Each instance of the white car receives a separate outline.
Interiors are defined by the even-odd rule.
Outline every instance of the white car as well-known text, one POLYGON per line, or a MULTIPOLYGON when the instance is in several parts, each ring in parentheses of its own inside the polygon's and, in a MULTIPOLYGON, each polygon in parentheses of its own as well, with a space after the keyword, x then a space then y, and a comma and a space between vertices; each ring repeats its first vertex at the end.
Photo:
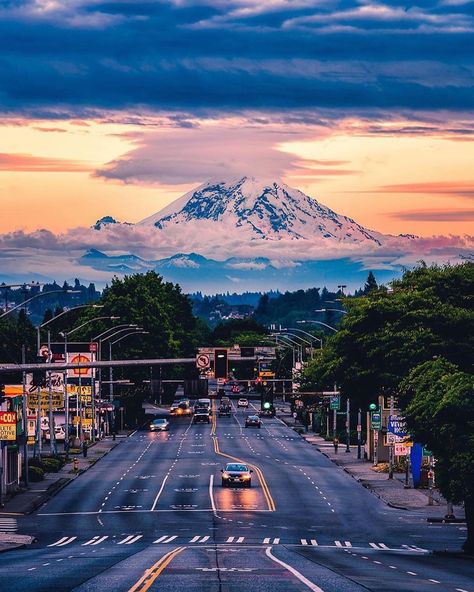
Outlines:
MULTIPOLYGON (((56 425, 55 428, 55 437, 56 441, 64 441, 65 439, 65 432, 64 425, 56 425)), ((48 428, 45 433, 45 438, 46 440, 50 440, 50 432, 49 428, 48 428)))
POLYGON ((153 420, 152 420, 149 427, 151 432, 156 431, 168 431, 170 426, 169 422, 165 419, 155 419, 153 420))
POLYGON ((248 400, 244 398, 240 398, 237 403, 237 406, 240 407, 248 408, 249 404, 248 400))

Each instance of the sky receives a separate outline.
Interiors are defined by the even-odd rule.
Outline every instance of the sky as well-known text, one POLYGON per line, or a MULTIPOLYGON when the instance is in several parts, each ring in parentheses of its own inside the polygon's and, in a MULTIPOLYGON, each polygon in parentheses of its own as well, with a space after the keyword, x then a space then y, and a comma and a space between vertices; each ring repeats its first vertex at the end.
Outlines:
POLYGON ((40 228, 58 236, 72 229, 89 227, 99 218, 108 214, 121 221, 136 222, 154 213, 190 189, 210 178, 245 174, 280 179, 370 229, 392 234, 409 233, 424 237, 461 237, 472 232, 474 217, 474 2, 463 0, 417 0, 413 3, 395 1, 281 0, 0 0, 0 244, 28 249, 40 228))

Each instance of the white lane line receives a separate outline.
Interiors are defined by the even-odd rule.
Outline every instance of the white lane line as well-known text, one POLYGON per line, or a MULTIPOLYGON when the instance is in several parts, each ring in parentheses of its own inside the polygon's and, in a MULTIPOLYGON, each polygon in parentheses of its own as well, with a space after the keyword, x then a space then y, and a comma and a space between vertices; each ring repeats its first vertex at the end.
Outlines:
POLYGON ((274 538, 273 540, 273 544, 279 544, 280 542, 280 538, 274 538))
POLYGON ((431 579, 427 580, 433 583, 437 583, 437 584, 441 583, 440 581, 433 579, 431 579))
POLYGON ((104 536, 99 537, 96 541, 91 543, 91 545, 97 545, 101 543, 107 539, 108 537, 108 535, 104 535, 104 536))
POLYGON ((200 536, 194 536, 189 542, 189 543, 193 543, 197 542, 200 538, 200 536))
POLYGON ((161 543, 165 540, 167 539, 167 535, 163 535, 153 542, 153 544, 157 544, 161 543))
POLYGON ((121 544, 125 544, 130 540, 134 538, 134 535, 128 535, 128 536, 124 538, 124 539, 117 543, 118 544, 123 545, 121 544))
POLYGON ((270 538, 268 537, 266 538, 264 538, 263 543, 264 544, 269 544, 270 542, 270 538))
POLYGON ((94 536, 93 538, 87 541, 80 546, 86 546, 94 544, 95 542, 99 537, 100 536, 94 536))
POLYGON ((214 515, 218 516, 217 515, 217 510, 213 494, 214 476, 213 474, 210 475, 209 484, 209 493, 211 505, 214 515))
POLYGON ((173 541, 177 538, 179 537, 176 535, 172 536, 171 536, 167 538, 167 539, 163 541, 164 544, 169 543, 173 541))
POLYGON ((144 536, 142 535, 134 535, 136 536, 132 536, 131 540, 128 541, 123 544, 129 545, 132 544, 136 542, 141 538, 144 536))
POLYGON ((235 537, 233 536, 229 536, 226 542, 228 543, 232 543, 233 542, 235 537))
POLYGON ((165 486, 166 482, 168 478, 168 476, 167 474, 164 478, 160 488, 156 496, 153 504, 151 508, 151 511, 154 511, 158 502, 160 496, 165 486))
POLYGON ((239 543, 243 543, 245 537, 239 537, 236 542, 239 543))
POLYGON ((407 571, 406 573, 413 576, 417 576, 418 574, 414 572, 410 571, 407 571))
POLYGON ((48 547, 59 546, 64 546, 71 543, 78 538, 75 536, 72 537, 63 537, 54 543, 49 545, 48 546, 48 547))
POLYGON ((271 551, 272 547, 267 547, 266 554, 271 560, 280 565, 286 569, 291 573, 301 582, 309 588, 313 592, 323 592, 325 591, 309 580, 294 568, 286 563, 277 558, 273 555, 271 551))
POLYGON ((306 546, 307 544, 308 546, 308 543, 306 539, 301 539, 301 544, 306 546))
POLYGON ((209 540, 210 536, 205 536, 198 542, 202 543, 207 542, 205 541, 209 540))

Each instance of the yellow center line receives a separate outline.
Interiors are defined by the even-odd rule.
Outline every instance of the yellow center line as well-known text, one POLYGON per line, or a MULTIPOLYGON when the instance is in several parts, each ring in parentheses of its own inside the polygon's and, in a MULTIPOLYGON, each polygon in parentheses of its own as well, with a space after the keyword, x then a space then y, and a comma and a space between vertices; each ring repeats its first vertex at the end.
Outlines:
POLYGON ((217 418, 215 411, 215 401, 213 401, 213 408, 211 436, 213 436, 213 440, 215 453, 240 463, 246 464, 256 472, 260 481, 266 502, 269 510, 272 511, 276 511, 276 507, 269 488, 262 471, 257 465, 246 462, 241 459, 222 452, 219 449, 218 437, 216 436, 217 418))
POLYGON ((128 592, 146 592, 154 581, 155 581, 162 572, 176 556, 186 549, 186 547, 179 547, 166 554, 149 569, 145 571, 144 575, 130 588, 128 592))

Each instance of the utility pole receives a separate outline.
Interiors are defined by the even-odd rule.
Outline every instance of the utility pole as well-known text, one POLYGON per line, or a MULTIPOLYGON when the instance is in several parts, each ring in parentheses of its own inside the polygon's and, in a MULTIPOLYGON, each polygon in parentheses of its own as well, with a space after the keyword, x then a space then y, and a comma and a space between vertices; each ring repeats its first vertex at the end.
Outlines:
MULTIPOLYGON (((55 433, 54 417, 52 400, 53 396, 52 391, 52 373, 49 369, 48 374, 48 405, 49 417, 48 424, 49 422, 50 444, 50 452, 52 456, 56 456, 57 452, 55 433)), ((51 343, 51 334, 48 328, 47 338, 48 350, 48 362, 52 362, 51 343)))
MULTIPOLYGON (((394 445, 392 442, 389 447, 389 470, 388 479, 393 479, 394 465, 394 445)), ((390 414, 390 421, 392 420, 394 413, 394 398, 392 394, 389 398, 390 414)), ((387 432, 388 434, 388 429, 387 432)))
POLYGON ((357 431, 357 458, 361 460, 361 437, 362 433, 361 416, 361 408, 358 409, 357 431))
POLYGON ((350 402, 349 397, 347 397, 346 402, 346 453, 350 453, 350 402))
MULTIPOLYGON (((29 478, 28 474, 29 470, 28 449, 28 427, 27 404, 26 377, 26 373, 24 370, 22 373, 22 389, 23 393, 22 400, 23 427, 24 437, 23 453, 24 457, 23 461, 24 479, 24 483, 27 488, 29 485, 29 478)), ((26 357, 25 344, 22 344, 22 363, 25 364, 26 357)))

